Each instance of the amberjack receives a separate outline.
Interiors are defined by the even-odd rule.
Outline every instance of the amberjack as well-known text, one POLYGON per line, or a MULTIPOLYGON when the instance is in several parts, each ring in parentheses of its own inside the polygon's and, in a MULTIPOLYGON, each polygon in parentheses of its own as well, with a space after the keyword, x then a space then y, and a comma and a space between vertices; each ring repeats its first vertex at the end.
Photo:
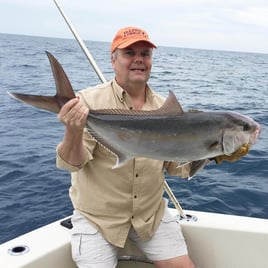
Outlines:
MULTIPOLYGON (((127 161, 137 157, 143 157, 168 161, 177 161, 183 163, 195 161, 201 165, 204 160, 213 158, 220 155, 230 155, 243 145, 247 144, 251 145, 255 143, 260 133, 261 129, 260 125, 252 119, 239 113, 227 111, 210 111, 206 112, 196 111, 184 112, 181 106, 173 92, 169 90, 169 94, 163 105, 159 109, 150 111, 138 110, 110 109, 90 110, 89 113, 86 127, 93 138, 99 143, 110 151, 115 154, 116 159, 115 167, 120 166, 127 161)), ((48 96, 30 95, 7 92, 14 98, 33 106, 53 112, 59 112, 62 106, 71 99, 76 97, 75 93, 67 76, 61 65, 51 53, 46 52, 49 59, 56 86, 56 96, 48 96)))

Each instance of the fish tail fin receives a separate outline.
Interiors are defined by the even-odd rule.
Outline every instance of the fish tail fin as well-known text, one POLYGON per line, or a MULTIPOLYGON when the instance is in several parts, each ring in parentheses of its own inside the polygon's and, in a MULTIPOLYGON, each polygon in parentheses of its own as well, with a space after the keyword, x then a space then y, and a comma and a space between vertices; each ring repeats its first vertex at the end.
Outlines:
POLYGON ((55 97, 50 96, 46 96, 32 95, 15 93, 11 92, 7 92, 11 97, 15 99, 28 104, 32 106, 34 106, 40 109, 44 109, 53 112, 58 113, 60 109, 55 99, 55 97))
POLYGON ((9 92, 8 93, 10 96, 18 100, 41 109, 44 109, 53 112, 58 113, 63 105, 68 101, 73 98, 75 98, 75 94, 72 87, 70 82, 62 66, 52 54, 46 51, 51 67, 51 68, 55 82, 56 88, 56 96, 48 96, 32 95, 9 92))

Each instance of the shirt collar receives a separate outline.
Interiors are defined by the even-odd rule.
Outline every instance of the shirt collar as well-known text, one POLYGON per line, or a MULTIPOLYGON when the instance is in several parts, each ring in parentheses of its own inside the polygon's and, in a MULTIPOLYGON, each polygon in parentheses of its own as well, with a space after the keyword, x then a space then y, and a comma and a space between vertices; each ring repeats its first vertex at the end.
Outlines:
POLYGON ((121 102, 123 103, 125 98, 125 94, 126 94, 125 90, 120 86, 119 85, 116 80, 115 78, 114 78, 111 83, 112 83, 112 86, 116 95, 120 101, 121 102))
MULTIPOLYGON (((122 103, 126 101, 126 96, 127 92, 118 84, 115 78, 111 82, 115 93, 118 98, 122 103)), ((144 105, 143 108, 148 107, 150 110, 150 108, 153 103, 154 96, 155 94, 151 88, 147 85, 146 86, 146 100, 144 105)))

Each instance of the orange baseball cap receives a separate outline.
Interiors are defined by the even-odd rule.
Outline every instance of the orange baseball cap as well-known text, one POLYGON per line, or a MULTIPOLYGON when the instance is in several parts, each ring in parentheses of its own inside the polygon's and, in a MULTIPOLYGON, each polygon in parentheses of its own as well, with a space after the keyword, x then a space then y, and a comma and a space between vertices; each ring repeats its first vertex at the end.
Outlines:
POLYGON ((126 27, 121 29, 116 33, 116 34, 112 42, 111 47, 111 53, 112 53, 116 50, 114 49, 121 48, 119 49, 125 48, 137 42, 142 41, 147 42, 152 48, 156 48, 156 45, 152 43, 149 39, 147 32, 139 28, 133 27, 126 27))

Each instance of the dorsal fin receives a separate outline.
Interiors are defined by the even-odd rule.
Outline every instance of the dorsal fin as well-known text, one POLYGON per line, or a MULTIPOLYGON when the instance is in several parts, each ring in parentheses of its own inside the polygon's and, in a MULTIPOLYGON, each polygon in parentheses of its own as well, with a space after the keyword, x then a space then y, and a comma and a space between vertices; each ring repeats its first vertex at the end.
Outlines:
POLYGON ((176 97, 172 91, 169 91, 169 95, 165 102, 164 103, 159 109, 146 111, 148 110, 136 110, 116 109, 106 109, 90 110, 91 115, 92 114, 108 114, 133 115, 139 116, 162 115, 174 116, 175 115, 180 115, 184 114, 184 112, 179 102, 178 102, 176 97))
POLYGON ((184 112, 174 93, 170 90, 169 93, 168 97, 164 103, 159 109, 154 112, 157 113, 164 115, 180 115, 184 113, 184 112))

